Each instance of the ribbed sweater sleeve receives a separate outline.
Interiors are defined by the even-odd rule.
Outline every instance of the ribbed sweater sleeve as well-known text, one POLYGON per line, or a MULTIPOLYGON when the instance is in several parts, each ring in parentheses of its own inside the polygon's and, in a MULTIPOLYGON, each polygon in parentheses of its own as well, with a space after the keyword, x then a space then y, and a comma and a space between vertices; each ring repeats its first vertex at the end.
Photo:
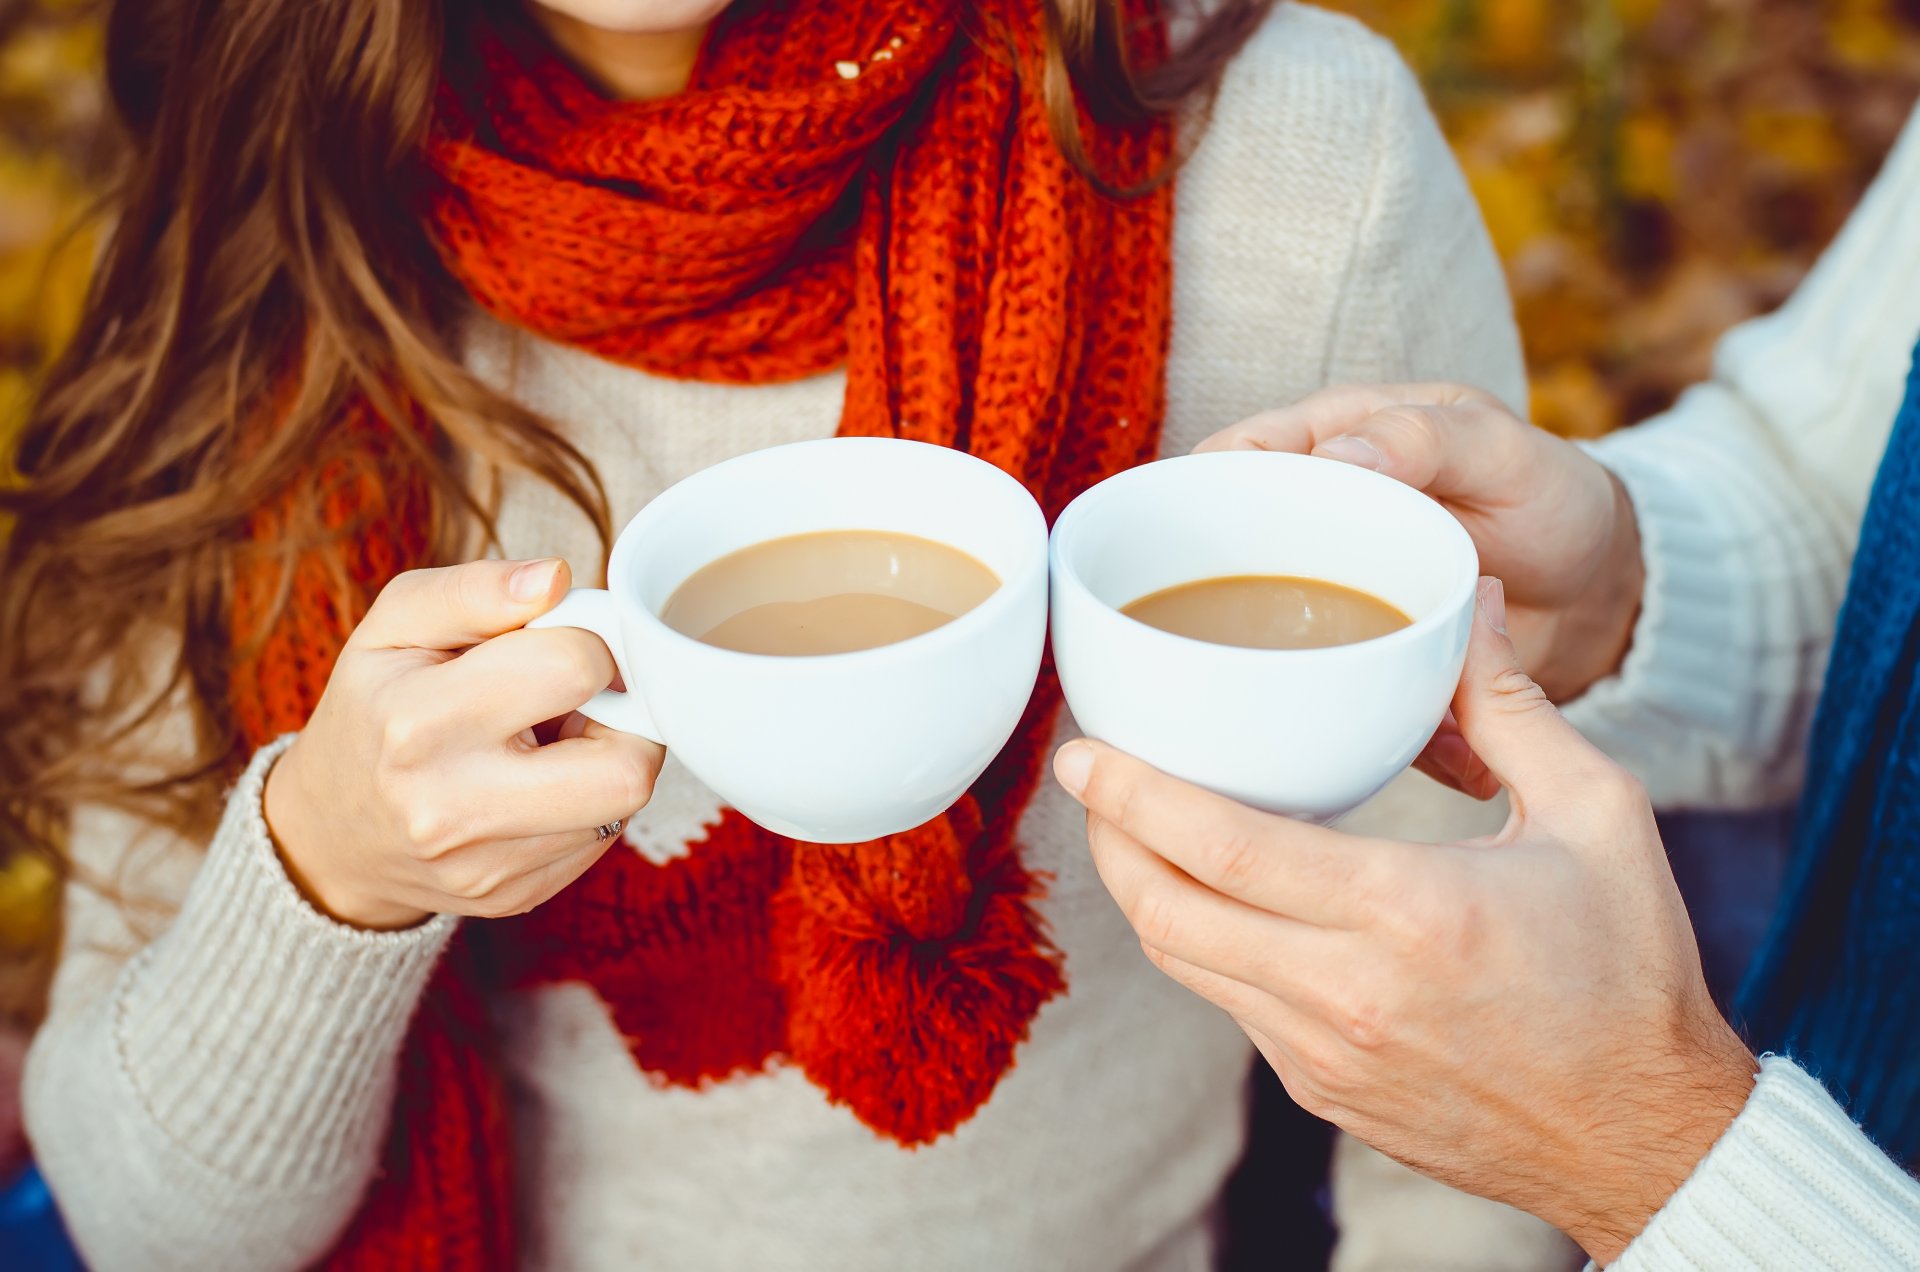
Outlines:
MULTIPOLYGON (((286 877, 260 811, 265 776, 285 739, 257 755, 230 796, 225 816, 170 924, 142 948, 124 930, 123 908, 143 898, 89 896, 70 900, 66 948, 49 1018, 29 1053, 25 1114, 36 1155, 88 1262, 99 1269, 266 1269, 303 1267, 324 1251, 351 1216, 375 1167, 392 1100, 398 1053, 416 1003, 454 925, 444 916, 407 931, 374 934, 345 927, 312 910, 286 877)), ((112 869, 105 886, 138 874, 139 853, 128 844, 103 846, 98 836, 117 819, 85 823, 89 859, 112 869)))
POLYGON ((1609 1270, 1616 1272, 1904 1272, 1920 1266, 1920 1186, 1875 1147, 1818 1082, 1784 1057, 1766 1056, 1754 1090, 1739 1116, 1674 1196, 1609 1270))
POLYGON ((1593 444, 1592 451, 1621 477, 1637 509, 1648 572, 1643 609, 1622 671, 1567 707, 1574 724, 1638 775, 1661 806, 1754 807, 1786 801, 1801 784, 1805 744, 1872 479, 1901 399, 1920 315, 1920 113, 1916 115, 1849 223, 1793 297, 1779 311, 1730 331, 1717 352, 1713 378, 1688 392, 1666 415, 1593 444))

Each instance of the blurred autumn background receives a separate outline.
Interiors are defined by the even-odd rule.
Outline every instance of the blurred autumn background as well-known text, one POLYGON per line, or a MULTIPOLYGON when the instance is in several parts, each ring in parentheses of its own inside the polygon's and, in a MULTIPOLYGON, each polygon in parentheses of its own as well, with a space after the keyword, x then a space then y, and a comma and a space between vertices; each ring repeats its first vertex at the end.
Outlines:
MULTIPOLYGON (((1562 434, 1593 436, 1656 411, 1705 370, 1713 338, 1728 325, 1780 301, 1845 218, 1920 91, 1920 0, 1348 0, 1338 4, 1395 39, 1422 76, 1480 200, 1512 281, 1532 369, 1534 418, 1562 434)), ((98 231, 82 215, 113 170, 114 141, 104 125, 96 5, 89 0, 0 0, 0 434, 17 419, 35 375, 72 327, 98 231)), ((0 1093, 6 1091, 7 1042, 34 1017, 53 925, 51 868, 0 843, 0 1023, 0 1093)), ((0 1184, 4 1185, 10 1103, 0 1094, 0 1184)))

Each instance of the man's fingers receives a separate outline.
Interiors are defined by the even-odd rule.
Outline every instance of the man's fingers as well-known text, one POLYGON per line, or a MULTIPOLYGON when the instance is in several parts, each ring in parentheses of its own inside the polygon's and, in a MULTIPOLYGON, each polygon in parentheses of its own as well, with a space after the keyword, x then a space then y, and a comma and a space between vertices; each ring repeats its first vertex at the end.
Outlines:
POLYGON ((1381 857, 1395 847, 1260 812, 1168 776, 1138 760, 1101 743, 1081 739, 1063 746, 1054 760, 1057 779, 1090 810, 1206 886, 1266 911, 1317 924, 1351 927, 1364 920, 1363 906, 1356 900, 1363 874, 1382 870, 1381 857))
POLYGON ((388 582, 354 633, 350 643, 361 648, 421 648, 437 650, 460 650, 516 629, 553 606, 568 591, 571 573, 564 561, 552 558, 533 561, 475 561, 460 565, 405 572, 388 582))
POLYGON ((1462 679, 1452 707, 1464 742, 1499 783, 1512 792, 1517 808, 1530 798, 1536 801, 1603 779, 1617 768, 1568 723, 1542 690, 1521 667, 1505 628, 1504 589, 1498 579, 1482 578, 1479 586, 1475 619, 1462 679))
MULTIPOLYGON (((1304 923, 1255 908, 1201 885, 1110 823, 1091 813, 1088 819, 1089 844, 1100 877, 1146 948, 1238 981, 1270 986, 1289 982, 1295 971, 1317 965, 1326 932, 1304 923)), ((1234 1004, 1220 1003, 1229 1010, 1238 1010, 1234 1004)))
POLYGON ((1196 453, 1221 450, 1252 449, 1304 454, 1355 429, 1374 414, 1395 406, 1444 407, 1468 403, 1499 407, 1497 400, 1480 390, 1449 383, 1418 383, 1395 385, 1342 385, 1320 390, 1290 406, 1256 414, 1213 435, 1196 446, 1196 453))

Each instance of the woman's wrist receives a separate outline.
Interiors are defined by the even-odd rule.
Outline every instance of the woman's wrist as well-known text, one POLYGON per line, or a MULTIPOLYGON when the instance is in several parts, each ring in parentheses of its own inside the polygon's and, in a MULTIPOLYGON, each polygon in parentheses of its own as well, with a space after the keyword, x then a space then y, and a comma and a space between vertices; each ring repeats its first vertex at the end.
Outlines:
POLYGON ((311 812, 317 805, 308 797, 310 790, 301 760, 303 739, 297 738, 280 756, 267 775, 262 798, 262 812, 276 852, 290 881, 316 910, 340 923, 367 930, 397 930, 413 926, 430 917, 428 912, 363 896, 331 866, 336 865, 326 854, 311 812))

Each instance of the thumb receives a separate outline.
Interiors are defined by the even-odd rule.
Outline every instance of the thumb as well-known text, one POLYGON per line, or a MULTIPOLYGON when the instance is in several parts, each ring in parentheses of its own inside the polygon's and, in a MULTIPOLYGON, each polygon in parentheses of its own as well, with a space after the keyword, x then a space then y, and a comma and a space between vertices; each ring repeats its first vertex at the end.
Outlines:
POLYGON ((1478 397, 1443 403, 1399 403, 1376 410, 1344 431, 1317 443, 1310 453, 1382 473, 1440 499, 1491 502, 1513 491, 1517 467, 1531 457, 1530 428, 1496 402, 1478 397))
POLYGON ((1480 579, 1474 624, 1453 711, 1465 742, 1519 804, 1531 795, 1536 802, 1610 767, 1606 758, 1569 724, 1547 696, 1521 666, 1506 630, 1503 583, 1497 578, 1480 579))
POLYGON ((421 648, 441 650, 463 649, 522 626, 557 603, 570 584, 568 563, 556 557, 531 561, 481 560, 453 566, 410 571, 396 577, 383 589, 349 642, 362 648, 421 648))

